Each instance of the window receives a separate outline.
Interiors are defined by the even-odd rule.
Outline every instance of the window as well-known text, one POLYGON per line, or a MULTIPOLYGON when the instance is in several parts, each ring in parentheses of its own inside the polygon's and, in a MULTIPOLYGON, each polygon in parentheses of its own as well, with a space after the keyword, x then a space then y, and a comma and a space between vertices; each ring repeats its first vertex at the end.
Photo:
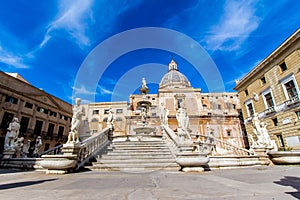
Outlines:
POLYGON ((28 102, 26 102, 25 105, 26 108, 32 109, 33 108, 33 104, 28 102))
POLYGON ((282 135, 277 135, 278 142, 280 147, 284 147, 285 146, 284 143, 282 135))
POLYGON ((228 138, 230 135, 231 137, 231 131, 232 130, 228 129, 226 130, 228 138))
POLYGON ((104 114, 109 114, 109 110, 111 109, 104 109, 104 114))
POLYGON ((53 111, 51 111, 50 110, 49 115, 55 117, 57 116, 57 113, 53 111))
POLYGON ((297 117, 298 120, 300 120, 300 111, 296 111, 295 113, 297 117))
POLYGON ((67 121, 68 117, 64 116, 65 115, 60 114, 60 119, 67 121))
POLYGON ((232 109, 236 109, 236 105, 234 104, 232 104, 232 109))
POLYGON ((248 90, 246 88, 245 93, 245 95, 248 96, 249 94, 248 90))
POLYGON ((64 127, 63 126, 59 126, 58 134, 58 138, 62 138, 64 131, 64 127))
POLYGON ((98 115, 99 114, 99 110, 93 110, 92 114, 94 115, 98 115))
POLYGON ((285 87, 288 95, 290 99, 298 95, 297 94, 297 93, 295 85, 293 81, 293 80, 290 81, 284 84, 285 87))
POLYGON ((265 106, 267 108, 269 108, 274 107, 274 103, 272 97, 271 92, 269 92, 263 95, 264 98, 265 106))
POLYGON ((266 79, 267 78, 263 77, 261 79, 261 84, 264 85, 266 84, 266 79))
POLYGON ((10 96, 6 96, 5 102, 8 102, 13 104, 17 104, 18 103, 18 99, 10 96))
POLYGON ((29 118, 27 117, 22 116, 20 124, 20 132, 22 133, 26 133, 27 131, 28 126, 29 122, 29 118))
POLYGON ((218 103, 217 107, 220 111, 221 109, 221 105, 219 104, 218 103))
POLYGON ((50 137, 53 135, 55 125, 51 123, 49 123, 48 127, 47 136, 50 137))
POLYGON ((249 101, 245 103, 247 112, 249 117, 252 116, 255 112, 253 106, 253 104, 251 100, 249 100, 249 101))
POLYGON ((183 101, 183 99, 177 99, 177 102, 178 108, 181 108, 183 101))
POLYGON ((297 83, 295 80, 294 74, 286 78, 282 80, 281 79, 281 83, 283 90, 284 94, 287 100, 289 100, 293 101, 298 100, 298 96, 299 92, 298 88, 297 83))
POLYGON ((152 100, 155 100, 155 98, 152 98, 152 100))
POLYGON ((43 113, 48 114, 48 110, 44 108, 40 107, 37 107, 37 111, 43 113))
POLYGON ((207 105, 203 104, 203 108, 206 112, 207 108, 207 105))
POLYGON ((280 64, 279 65, 282 72, 283 72, 287 70, 287 66, 285 62, 284 62, 280 64))
POLYGON ((273 118, 272 121, 274 126, 278 126, 278 119, 277 118, 273 118))
POLYGON ((123 109, 116 109, 116 113, 119 114, 123 113, 123 109))

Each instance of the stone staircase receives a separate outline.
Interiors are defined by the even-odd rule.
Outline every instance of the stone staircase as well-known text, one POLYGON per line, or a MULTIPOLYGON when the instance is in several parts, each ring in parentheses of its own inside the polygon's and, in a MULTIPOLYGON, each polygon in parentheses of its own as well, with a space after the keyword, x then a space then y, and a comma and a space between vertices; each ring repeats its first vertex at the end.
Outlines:
POLYGON ((171 153, 167 145, 162 141, 154 141, 148 140, 150 141, 116 141, 111 143, 107 148, 107 152, 101 155, 98 155, 97 162, 94 162, 90 169, 95 170, 100 170, 123 171, 137 171, 141 170, 145 171, 160 170, 175 170, 177 171, 181 168, 176 164, 175 159, 171 153))

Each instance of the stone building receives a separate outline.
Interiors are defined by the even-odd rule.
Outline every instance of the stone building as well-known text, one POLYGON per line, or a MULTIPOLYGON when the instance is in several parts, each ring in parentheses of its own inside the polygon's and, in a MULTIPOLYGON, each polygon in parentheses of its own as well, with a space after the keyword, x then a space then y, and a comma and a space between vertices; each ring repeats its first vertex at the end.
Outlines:
POLYGON ((60 99, 49 94, 42 90, 35 87, 30 84, 18 74, 8 74, 0 71, 0 139, 0 154, 3 149, 4 141, 8 126, 14 117, 19 118, 20 128, 19 137, 24 137, 24 144, 26 144, 29 139, 31 142, 31 146, 34 146, 35 141, 38 136, 42 136, 43 145, 40 149, 41 152, 60 144, 64 143, 66 140, 68 135, 72 114, 72 105, 60 99))
MULTIPOLYGON (((152 103, 148 113, 148 125, 156 128, 156 134, 160 135, 161 131, 160 127, 161 123, 160 116, 160 112, 163 106, 169 111, 168 120, 169 127, 176 131, 177 126, 176 111, 182 106, 186 109, 190 120, 190 128, 194 136, 199 135, 209 135, 209 130, 213 130, 214 136, 221 139, 235 144, 241 147, 248 147, 247 138, 243 128, 240 111, 240 106, 237 93, 233 92, 225 93, 202 93, 200 89, 192 87, 188 79, 178 69, 176 61, 172 60, 169 64, 169 71, 162 77, 157 94, 146 94, 146 100, 152 103)), ((134 129, 137 127, 140 120, 141 111, 137 104, 145 98, 142 94, 132 94, 129 98, 129 103, 125 102, 114 102, 92 103, 85 106, 89 113, 85 121, 91 123, 82 123, 87 127, 83 127, 82 132, 95 132, 106 126, 105 121, 107 117, 105 113, 111 108, 113 109, 116 117, 115 123, 117 128, 114 132, 114 136, 121 136, 135 134, 134 129)))
POLYGON ((251 124, 252 118, 254 113, 257 113, 261 122, 267 123, 267 129, 272 140, 276 142, 277 146, 282 148, 287 147, 291 147, 294 149, 300 149, 299 137, 300 123, 300 103, 299 99, 300 69, 300 28, 294 33, 244 77, 239 81, 234 89, 238 91, 239 96, 242 107, 243 116, 245 120, 246 128, 248 134, 253 134, 253 128, 251 124))

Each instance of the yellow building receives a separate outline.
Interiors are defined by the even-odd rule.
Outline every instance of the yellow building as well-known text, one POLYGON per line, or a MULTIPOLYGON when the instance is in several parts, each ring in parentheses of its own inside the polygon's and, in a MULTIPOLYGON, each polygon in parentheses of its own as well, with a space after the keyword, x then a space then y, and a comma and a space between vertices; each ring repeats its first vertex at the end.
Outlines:
POLYGON ((24 144, 26 144, 29 139, 31 142, 31 146, 34 147, 36 138, 40 135, 42 137, 43 145, 40 149, 40 153, 48 149, 65 142, 67 138, 72 116, 72 105, 62 100, 47 93, 46 92, 31 85, 18 74, 8 74, 0 71, 0 128, 0 153, 2 152, 4 144, 5 137, 9 123, 11 122, 14 117, 18 118, 20 125, 20 130, 19 137, 24 137, 24 144))
POLYGON ((242 107, 243 116, 245 120, 246 129, 248 134, 253 134, 253 128, 251 124, 253 114, 257 113, 261 122, 267 123, 267 129, 272 140, 274 140, 278 147, 291 147, 294 149, 300 149, 300 144, 299 140, 300 132, 300 103, 299 99, 300 71, 300 28, 295 32, 267 57, 245 76, 239 81, 234 89, 238 91, 239 97, 242 107))

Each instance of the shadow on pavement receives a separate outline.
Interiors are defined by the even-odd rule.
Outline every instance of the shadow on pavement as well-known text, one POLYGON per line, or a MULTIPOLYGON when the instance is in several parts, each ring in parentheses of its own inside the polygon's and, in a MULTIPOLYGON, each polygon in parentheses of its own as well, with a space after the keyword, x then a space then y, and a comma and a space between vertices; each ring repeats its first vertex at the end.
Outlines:
POLYGON ((30 181, 21 182, 15 183, 4 184, 0 185, 0 190, 10 189, 12 188, 23 187, 33 185, 40 184, 45 182, 57 180, 58 179, 46 179, 46 180, 30 181))
POLYGON ((298 199, 300 199, 300 178, 296 177, 288 176, 283 177, 285 178, 280 179, 280 181, 274 181, 274 183, 285 186, 290 186, 296 189, 298 191, 294 192, 286 192, 286 194, 289 194, 298 199))

